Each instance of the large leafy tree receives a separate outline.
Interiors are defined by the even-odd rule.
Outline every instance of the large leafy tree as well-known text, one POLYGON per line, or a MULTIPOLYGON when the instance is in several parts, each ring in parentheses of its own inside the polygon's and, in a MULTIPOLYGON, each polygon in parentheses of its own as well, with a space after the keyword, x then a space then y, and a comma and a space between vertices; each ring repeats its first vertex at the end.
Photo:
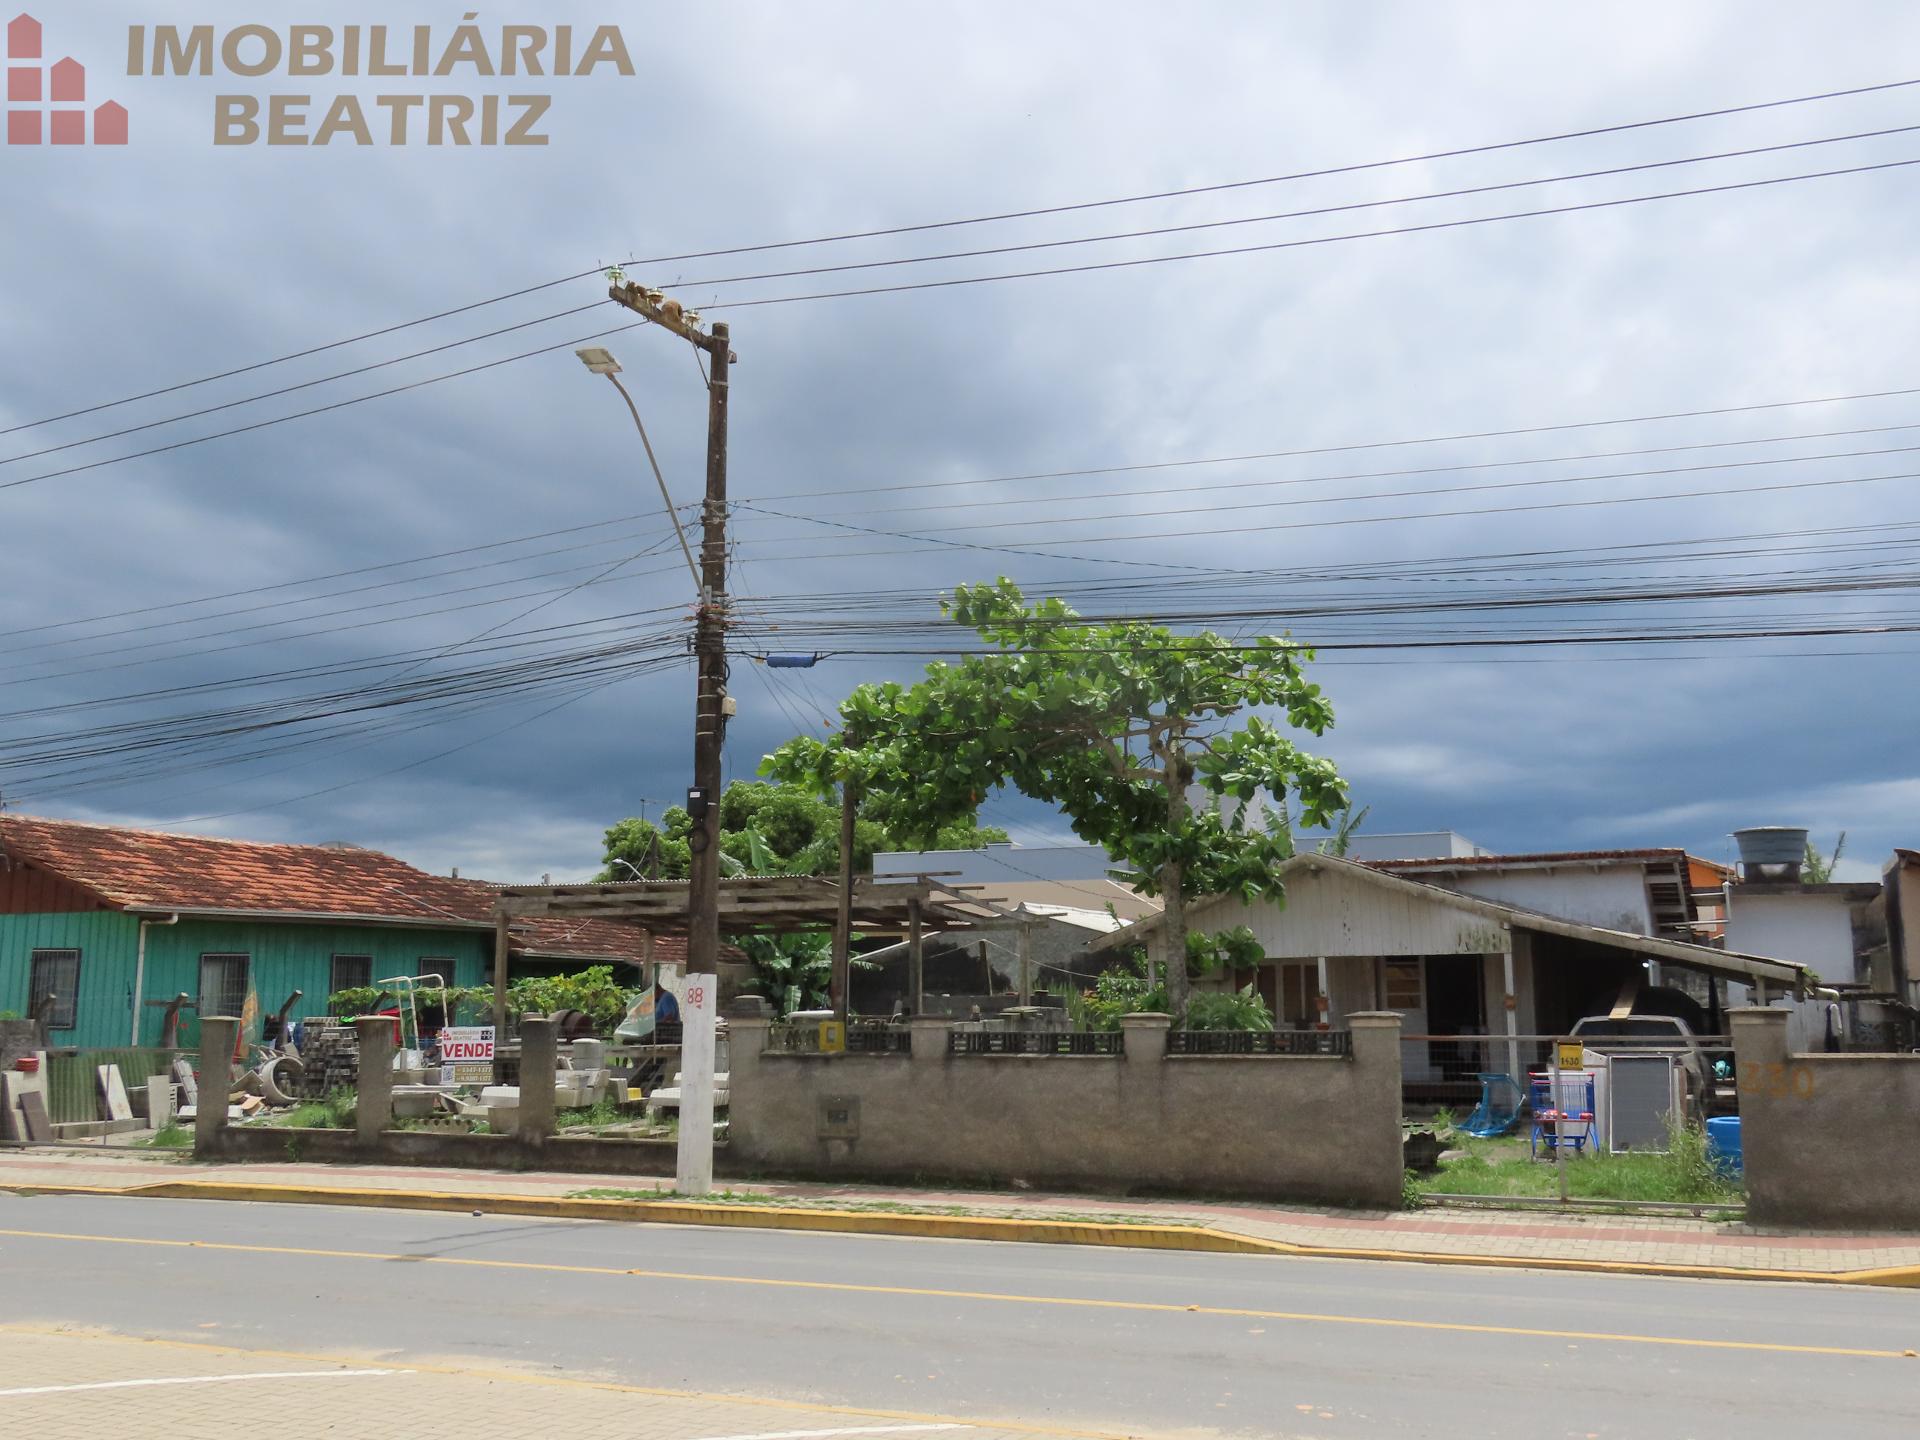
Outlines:
MULTIPOLYGON (((1163 897, 1165 954, 1177 958, 1188 952, 1185 901, 1201 895, 1233 894, 1249 900, 1280 893, 1273 870, 1293 852, 1287 826, 1246 825, 1247 802, 1265 792, 1308 827, 1323 827, 1346 807, 1346 787, 1331 762, 1298 748, 1289 731, 1322 735, 1334 721, 1329 701, 1303 671, 1312 653, 1277 637, 1245 643, 1133 621, 1088 623, 1057 598, 1029 605, 1016 585, 1005 579, 961 588, 941 608, 950 619, 975 630, 992 650, 951 663, 934 663, 917 685, 873 684, 857 688, 840 707, 842 725, 828 740, 798 737, 767 758, 761 772, 819 794, 845 782, 886 793, 921 826, 939 826, 972 813, 986 791, 1004 785, 1061 807, 1076 832, 1136 871, 1143 889, 1163 897), (1187 791, 1196 785, 1217 803, 1191 808, 1187 791)), ((1168 964, 1169 1007, 1185 1019, 1190 982, 1185 964, 1168 964)))
MULTIPOLYGON (((722 866, 732 873, 834 875, 839 867, 840 807, 806 786, 735 780, 722 794, 720 805, 722 866)), ((862 794, 856 818, 854 856, 855 872, 870 874, 875 851, 972 848, 1008 840, 1005 830, 975 824, 974 805, 939 825, 917 825, 897 798, 881 790, 862 794)), ((663 812, 660 823, 630 816, 605 831, 603 867, 596 880, 603 883, 645 877, 686 878, 690 859, 688 840, 693 824, 685 809, 675 806, 663 812)))

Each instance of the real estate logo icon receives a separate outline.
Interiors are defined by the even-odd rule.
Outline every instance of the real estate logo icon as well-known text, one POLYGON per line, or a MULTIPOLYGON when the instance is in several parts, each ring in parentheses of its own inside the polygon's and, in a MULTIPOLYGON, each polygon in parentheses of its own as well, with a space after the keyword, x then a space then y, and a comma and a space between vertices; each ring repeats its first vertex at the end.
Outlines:
POLYGON ((44 40, 42 23, 24 12, 7 23, 5 55, 6 83, 6 145, 125 145, 128 140, 128 113, 118 102, 106 101, 89 112, 86 106, 86 68, 69 55, 48 66, 44 62, 44 40))

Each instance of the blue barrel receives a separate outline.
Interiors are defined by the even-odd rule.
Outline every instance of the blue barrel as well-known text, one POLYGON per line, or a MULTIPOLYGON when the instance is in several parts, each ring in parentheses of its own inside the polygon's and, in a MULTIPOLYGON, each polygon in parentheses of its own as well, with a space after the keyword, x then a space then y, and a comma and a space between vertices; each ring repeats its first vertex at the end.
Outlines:
POLYGON ((1740 1117, 1733 1116, 1707 1119, 1706 1126, 1709 1154, 1717 1167, 1728 1173, 1737 1175, 1743 1172, 1743 1156, 1740 1117))

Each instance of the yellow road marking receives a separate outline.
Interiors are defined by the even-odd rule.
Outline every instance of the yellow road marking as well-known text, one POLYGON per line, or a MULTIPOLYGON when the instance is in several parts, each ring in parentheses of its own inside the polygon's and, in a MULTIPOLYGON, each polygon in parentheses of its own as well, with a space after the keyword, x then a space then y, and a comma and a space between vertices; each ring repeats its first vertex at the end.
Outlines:
MULTIPOLYGON (((1136 1440, 1127 1434, 997 1420, 761 1397, 464 1366, 438 1365, 407 1360, 406 1372, 571 1389, 589 1389, 654 1398, 703 1402, 816 1415, 887 1420, 944 1427, 996 1430, 1077 1440, 1136 1440)), ((231 1356, 238 1355, 329 1364, 351 1363, 336 1356, 272 1349, 244 1349, 212 1343, 126 1335, 96 1330, 0 1323, 0 1334, 108 1341, 231 1356)))
POLYGON ((1847 1271, 1795 1270, 1706 1264, 1338 1247, 1259 1237, 1197 1225, 910 1214, 682 1201, 584 1200, 538 1196, 357 1189, 209 1181, 167 1182, 121 1187, 65 1185, 8 1185, 0 1174, 0 1191, 29 1195, 88 1195, 353 1206, 393 1210, 462 1212, 483 1208, 490 1214, 629 1223, 675 1224, 911 1238, 1068 1244, 1175 1251, 1605 1274, 1619 1276, 1920 1288, 1920 1265, 1847 1271))
POLYGON ((1141 1301, 881 1285, 463 1257, 449 1257, 184 1240, 0 1229, 0 1236, 95 1243, 333 1259, 397 1261, 493 1269, 651 1279, 687 1283, 792 1289, 825 1292, 974 1301, 988 1303, 1113 1310, 1140 1313, 1188 1314, 1450 1333, 1613 1343, 1749 1352, 1894 1359, 1907 1358, 1900 1350, 1802 1345, 1798 1344, 1540 1328, 1141 1301))

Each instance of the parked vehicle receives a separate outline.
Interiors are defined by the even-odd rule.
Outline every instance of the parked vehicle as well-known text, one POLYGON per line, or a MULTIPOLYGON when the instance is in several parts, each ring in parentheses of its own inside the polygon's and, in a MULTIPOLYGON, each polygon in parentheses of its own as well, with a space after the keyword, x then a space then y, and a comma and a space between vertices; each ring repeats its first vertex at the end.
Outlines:
POLYGON ((1700 1113, 1717 1113, 1721 1109, 1719 1088, 1724 1084, 1728 1109, 1732 1108, 1731 1075, 1724 1083, 1717 1078, 1714 1061, 1721 1056, 1708 1050, 1684 1020, 1670 1016, 1638 1014, 1625 1017, 1591 1016, 1580 1019, 1571 1029, 1570 1036, 1581 1041, 1584 1047, 1603 1054, 1675 1051, 1685 1055, 1690 1103, 1700 1113))

